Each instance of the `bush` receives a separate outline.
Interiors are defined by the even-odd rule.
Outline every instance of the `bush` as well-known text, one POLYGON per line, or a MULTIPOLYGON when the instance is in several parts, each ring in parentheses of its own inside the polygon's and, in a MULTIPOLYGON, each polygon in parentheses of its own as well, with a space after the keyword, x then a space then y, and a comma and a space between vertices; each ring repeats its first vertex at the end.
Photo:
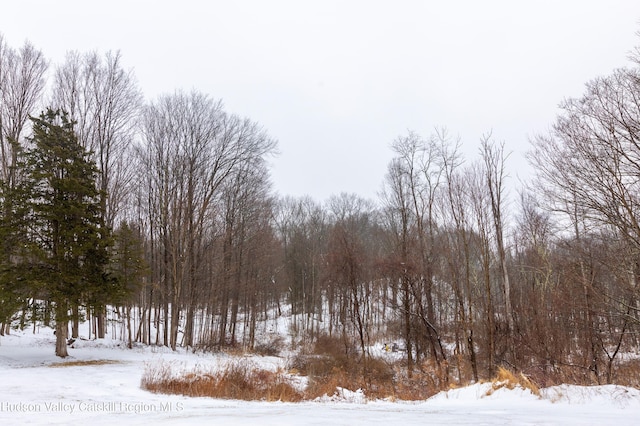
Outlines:
POLYGON ((496 377, 492 381, 492 387, 487 394, 488 395, 492 394, 495 391, 502 388, 513 389, 517 387, 530 390, 533 395, 540 396, 540 391, 537 385, 522 373, 516 374, 502 367, 499 367, 496 377))
MULTIPOLYGON (((355 347, 338 338, 323 335, 319 336, 313 347, 313 352, 309 354, 300 354, 293 358, 289 366, 292 370, 309 377, 308 386, 305 393, 306 399, 314 399, 325 395, 332 396, 338 392, 338 388, 344 388, 354 390, 361 389, 369 398, 406 397, 410 394, 406 392, 399 392, 396 383, 396 372, 393 365, 380 359, 359 354, 355 347)), ((420 397, 425 396, 421 392, 420 397)))
POLYGON ((285 341, 281 336, 277 336, 266 342, 261 342, 254 345, 253 352, 259 355, 264 356, 278 356, 281 352, 285 346, 285 341))
POLYGON ((296 402, 303 400, 303 395, 296 389, 282 372, 273 372, 259 368, 252 363, 246 362, 236 362, 228 364, 224 369, 216 372, 196 368, 192 371, 186 371, 176 372, 171 364, 163 363, 146 367, 141 380, 141 387, 154 393, 177 394, 188 396, 228 399, 296 402))

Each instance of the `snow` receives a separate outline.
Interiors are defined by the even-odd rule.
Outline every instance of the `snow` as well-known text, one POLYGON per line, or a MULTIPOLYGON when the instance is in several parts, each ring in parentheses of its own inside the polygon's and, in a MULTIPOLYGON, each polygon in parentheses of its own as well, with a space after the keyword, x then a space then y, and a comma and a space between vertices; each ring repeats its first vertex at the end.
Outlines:
MULTIPOLYGON (((640 417, 640 393, 637 389, 615 386, 584 387, 565 385, 542 389, 539 397, 522 388, 493 390, 491 383, 481 383, 440 393, 423 402, 400 402, 368 400, 362 390, 341 389, 334 395, 303 403, 251 402, 154 394, 140 388, 140 380, 145 367, 159 363, 169 363, 177 368, 216 368, 236 359, 230 355, 194 353, 183 350, 173 352, 166 348, 137 346, 130 350, 116 340, 91 341, 79 340, 69 349, 70 357, 64 360, 54 356, 54 337, 51 330, 42 328, 37 335, 27 331, 0 338, 0 424, 81 424, 100 425, 197 424, 234 425, 245 424, 276 425, 409 425, 418 424, 477 425, 511 424, 516 425, 593 425, 614 424, 618 426, 637 424, 640 417), (95 361, 94 365, 62 365, 66 362, 95 361)), ((263 368, 276 369, 286 366, 286 358, 250 356, 249 360, 263 368)))

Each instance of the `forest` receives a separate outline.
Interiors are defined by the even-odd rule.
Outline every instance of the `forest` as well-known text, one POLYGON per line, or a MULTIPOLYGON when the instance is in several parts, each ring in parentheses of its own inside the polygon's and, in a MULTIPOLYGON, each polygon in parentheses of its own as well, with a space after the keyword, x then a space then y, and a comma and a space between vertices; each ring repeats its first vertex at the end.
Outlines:
POLYGON ((516 193, 509 191, 509 143, 494 140, 490 134, 479 135, 479 158, 470 162, 461 155, 461 141, 444 127, 424 136, 410 131, 389 142, 392 149, 379 199, 371 200, 343 192, 325 201, 279 195, 269 182, 269 158, 277 153, 277 140, 255 120, 228 113, 222 101, 200 91, 174 91, 147 102, 132 71, 123 68, 120 52, 69 52, 62 64, 53 64, 31 43, 15 48, 0 39, 0 336, 41 323, 56 327, 56 355, 67 357, 67 338, 78 338, 78 322, 91 321, 92 339, 105 337, 111 320, 121 323, 123 340, 129 345, 142 344, 215 351, 230 348, 250 351, 269 343, 258 340, 260 322, 270 315, 292 315, 297 346, 332 339, 341 344, 347 356, 358 361, 365 376, 375 368, 371 346, 396 340, 406 354, 402 365, 407 377, 427 377, 441 385, 483 380, 503 367, 527 374, 541 384, 567 383, 590 384, 633 384, 640 328, 640 53, 627 66, 587 82, 582 97, 563 100, 548 132, 531 138, 528 159, 537 173, 516 193))

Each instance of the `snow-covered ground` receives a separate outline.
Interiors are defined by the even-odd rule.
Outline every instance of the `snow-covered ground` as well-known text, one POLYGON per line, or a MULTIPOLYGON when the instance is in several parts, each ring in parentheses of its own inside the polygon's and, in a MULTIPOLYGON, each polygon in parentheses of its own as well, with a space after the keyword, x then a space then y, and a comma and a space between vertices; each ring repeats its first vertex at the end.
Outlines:
MULTIPOLYGON (((635 425, 640 423, 640 390, 614 386, 587 387, 563 386, 543 389, 541 399, 522 389, 500 389, 488 395, 491 384, 479 384, 442 393, 422 402, 369 401, 361 392, 345 390, 339 395, 312 402, 288 403, 250 402, 153 394, 140 388, 140 380, 146 365, 167 362, 179 368, 216 366, 229 360, 225 355, 197 354, 154 347, 139 347, 129 350, 117 341, 77 341, 70 350, 70 357, 62 361, 54 355, 54 337, 50 330, 42 329, 39 334, 15 332, 12 336, 0 337, 0 424, 72 424, 93 425, 209 424, 218 425, 258 424, 263 425, 413 425, 479 425, 492 424, 535 425, 635 425), (60 366, 63 362, 92 361, 106 361, 92 365, 60 366)), ((252 361, 266 368, 283 367, 287 360, 274 357, 254 357, 252 361)))

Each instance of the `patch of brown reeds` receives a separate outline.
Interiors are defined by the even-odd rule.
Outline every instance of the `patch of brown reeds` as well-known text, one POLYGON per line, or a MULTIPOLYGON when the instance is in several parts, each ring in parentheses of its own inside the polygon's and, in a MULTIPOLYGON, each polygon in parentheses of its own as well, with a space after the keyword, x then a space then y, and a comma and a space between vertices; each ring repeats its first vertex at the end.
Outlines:
POLYGON ((258 368, 255 364, 248 362, 233 362, 218 371, 196 368, 191 371, 176 372, 171 364, 163 363, 147 366, 141 380, 141 387, 154 393, 177 394, 188 396, 227 399, 295 402, 303 400, 303 395, 293 386, 284 373, 278 371, 274 372, 258 368))
POLYGON ((522 373, 517 374, 503 367, 499 367, 496 376, 491 381, 492 385, 486 395, 490 395, 497 390, 504 388, 510 389, 514 389, 517 387, 524 389, 528 389, 533 395, 540 396, 540 392, 539 388, 532 380, 522 373))
POLYGON ((326 336, 321 336, 303 353, 298 354, 289 361, 288 372, 263 370, 254 363, 246 359, 235 361, 218 370, 199 368, 185 370, 168 363, 147 365, 141 381, 142 388, 153 392, 228 399, 278 401, 293 402, 337 395, 341 389, 362 390, 367 399, 412 400, 424 400, 449 386, 448 381, 442 374, 442 367, 427 362, 415 367, 411 375, 407 373, 405 360, 392 361, 370 356, 363 357, 352 344, 346 343, 343 338, 326 336), (294 384, 295 376, 305 376, 307 385, 304 390, 294 384))

